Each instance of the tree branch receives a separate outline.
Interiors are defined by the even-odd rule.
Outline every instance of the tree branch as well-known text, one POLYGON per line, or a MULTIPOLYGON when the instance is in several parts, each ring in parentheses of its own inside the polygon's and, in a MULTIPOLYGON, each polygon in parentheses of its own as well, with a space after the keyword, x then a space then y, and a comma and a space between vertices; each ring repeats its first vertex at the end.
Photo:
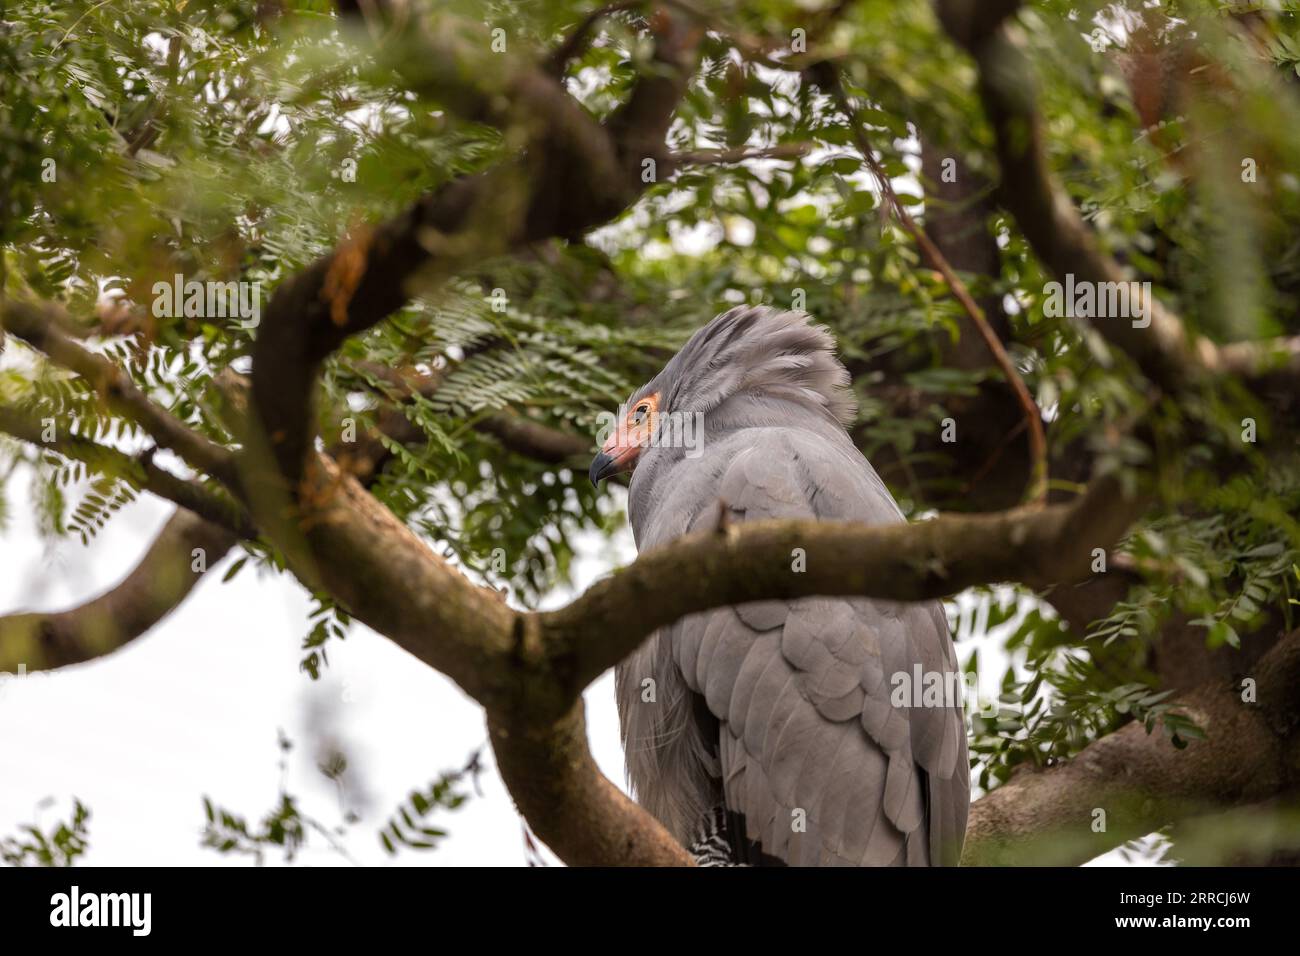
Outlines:
POLYGON ((242 506, 199 481, 179 478, 155 464, 153 460, 155 449, 133 456, 83 437, 72 435, 57 436, 49 441, 44 441, 42 424, 18 409, 0 405, 0 431, 33 445, 55 451, 67 458, 85 462, 93 471, 125 480, 136 486, 175 503, 242 537, 257 537, 257 529, 242 506))
POLYGON ((744 523, 721 532, 700 532, 641 555, 631 567, 601 582, 563 610, 539 614, 514 612, 493 592, 470 583, 328 459, 320 457, 307 472, 300 501, 302 527, 313 560, 309 566, 290 555, 290 567, 310 587, 327 590, 356 617, 456 682, 486 708, 503 774, 535 828, 566 862, 649 860, 664 846, 658 824, 613 797, 579 742, 573 710, 585 686, 659 627, 688 614, 744 601, 825 595, 859 595, 891 600, 915 600, 950 594, 974 584, 1006 580, 1043 584, 1086 574, 1092 547, 1109 547, 1144 508, 1143 498, 1125 493, 1116 478, 1101 478, 1074 504, 888 526, 788 521, 744 523), (627 826, 637 842, 609 859, 607 836, 627 826), (792 549, 805 549, 807 571, 791 571, 792 549), (587 803, 549 803, 557 793, 581 796, 587 803), (542 768, 562 774, 554 782, 535 779, 542 768))
POLYGON ((1241 683, 1209 684, 1177 700, 1181 709, 1207 733, 1206 740, 1193 740, 1181 751, 1159 730, 1149 734, 1138 721, 1094 742, 1064 765, 1040 771, 1024 770, 972 805, 962 865, 1029 863, 1044 865, 1077 865, 1135 837, 1209 810, 1245 804, 1296 791, 1300 780, 1300 631, 1294 632, 1277 645, 1246 675, 1256 681, 1257 701, 1245 703, 1241 683), (1105 831, 1093 832, 1098 810, 1104 811, 1105 831))
POLYGON ((995 514, 949 515, 918 523, 874 526, 838 522, 776 521, 746 522, 719 532, 697 532, 640 555, 631 566, 596 584, 565 608, 539 615, 543 643, 557 660, 570 666, 579 689, 635 649, 650 632, 685 616, 720 606, 760 600, 786 600, 817 595, 870 597, 884 600, 915 601, 947 596, 975 585, 1015 580, 1036 587, 1077 580, 1087 575, 1093 548, 1108 549, 1146 508, 1147 498, 1126 492, 1115 476, 1102 476, 1073 504, 1022 508, 995 514), (806 570, 792 571, 795 553, 802 553, 806 570))
POLYGON ((141 426, 159 446, 173 451, 193 467, 209 474, 233 488, 235 474, 232 453, 226 448, 195 432, 165 409, 157 405, 137 387, 126 373, 110 360, 88 350, 61 331, 60 327, 70 323, 59 306, 50 303, 40 304, 10 300, 0 304, 0 324, 54 361, 84 378, 98 394, 104 397, 111 409, 141 426))
MULTIPOLYGON (((508 451, 547 464, 561 464, 593 450, 593 439, 544 424, 516 411, 505 409, 471 423, 476 431, 493 437, 508 451)), ((436 394, 445 379, 448 369, 441 368, 429 373, 413 373, 365 363, 359 366, 366 373, 391 385, 400 396, 417 395, 428 398, 436 394)), ((390 455, 377 434, 357 443, 358 447, 339 446, 331 450, 332 457, 341 462, 345 459, 352 463, 347 468, 360 478, 382 468, 390 455)), ((424 441, 425 433, 399 410, 387 410, 377 422, 377 430, 390 440, 406 445, 424 441)))
POLYGON ((254 345, 253 402, 278 472, 291 492, 308 456, 311 392, 322 361, 348 337, 371 327, 401 307, 415 292, 480 259, 551 237, 572 239, 618 215, 644 188, 642 160, 665 158, 664 135, 694 64, 696 35, 671 16, 656 17, 656 68, 640 78, 625 104, 601 127, 542 69, 491 51, 486 36, 466 42, 458 24, 395 41, 397 48, 410 52, 404 73, 416 88, 433 88, 464 116, 521 131, 527 145, 518 159, 479 175, 456 180, 389 222, 351 234, 337 249, 276 289, 254 345), (490 84, 491 88, 476 88, 466 77, 490 84))
MULTIPOLYGON (((334 251, 276 289, 255 341, 252 400, 256 423, 247 466, 259 487, 249 502, 295 573, 311 587, 323 587, 362 620, 456 681, 483 704, 497 730, 554 724, 575 706, 570 683, 553 679, 547 659, 527 636, 532 630, 493 593, 476 587, 438 558, 395 517, 327 459, 311 455, 311 399, 320 365, 347 337, 371 327, 402 306, 415 290, 487 256, 551 237, 571 239, 617 215, 643 190, 643 161, 665 159, 664 137, 694 66, 699 30, 687 30, 678 17, 658 14, 650 20, 656 39, 653 68, 642 75, 624 104, 601 127, 542 69, 495 57, 490 65, 482 61, 490 45, 457 43, 453 27, 417 36, 418 59, 402 71, 417 89, 425 83, 461 114, 521 133, 526 147, 519 159, 476 176, 456 180, 386 224, 353 233, 334 251), (280 505, 287 497, 297 520, 288 521, 280 505)), ((519 782, 528 766, 563 760, 556 782, 575 804, 549 806, 550 815, 570 814, 587 822, 583 827, 562 827, 551 836, 564 859, 585 860, 590 842, 630 822, 664 846, 669 837, 648 814, 613 793, 591 759, 580 723, 542 737, 494 735, 503 776, 519 782)))
MULTIPOLYGON (((1035 81, 1028 59, 1007 28, 1006 21, 1020 9, 1020 0, 935 0, 940 20, 951 37, 974 58, 978 71, 979 94, 995 136, 995 151, 1002 175, 997 192, 999 203, 1013 215, 1037 256, 1059 280, 1073 274, 1076 281, 1099 284, 1131 282, 1124 269, 1103 249, 1050 169, 1042 121, 1035 102, 1035 81)), ((1089 321, 1108 342, 1132 356, 1147 377, 1169 394, 1177 394, 1225 370, 1249 379, 1266 376, 1281 367, 1295 375, 1300 368, 1300 338, 1273 342, 1218 345, 1204 337, 1191 338, 1179 317, 1142 289, 1131 310, 1150 317, 1149 327, 1134 324, 1129 317, 1112 316, 1089 321)))
POLYGON ((19 613, 0 617, 0 671, 15 671, 21 664, 30 672, 84 662, 110 653, 151 629, 186 598, 199 579, 235 545, 236 535, 181 508, 174 513, 135 568, 109 591, 72 609, 56 612, 19 613), (203 550, 203 570, 194 570, 194 549, 203 550))
POLYGON ((504 411, 477 422, 475 428, 479 431, 493 436, 509 451, 544 463, 558 465, 592 451, 593 443, 590 438, 577 435, 551 427, 514 412, 504 411))
POLYGON ((564 714, 588 683, 635 648, 656 629, 689 614, 742 602, 830 595, 913 601, 945 596, 974 585, 1014 580, 1038 587, 1087 575, 1093 547, 1109 548, 1147 506, 1145 497, 1125 492, 1118 478, 1103 476, 1072 504, 980 515, 950 515, 919 523, 875 526, 852 523, 787 520, 744 523, 713 532, 697 532, 640 555, 631 566, 598 583, 562 610, 526 614, 508 609, 495 592, 473 585, 327 458, 320 457, 308 472, 303 523, 321 577, 306 583, 331 591, 353 615, 447 675, 492 712, 507 713, 521 706, 553 720, 564 714), (792 571, 794 549, 803 549, 807 570, 792 571))

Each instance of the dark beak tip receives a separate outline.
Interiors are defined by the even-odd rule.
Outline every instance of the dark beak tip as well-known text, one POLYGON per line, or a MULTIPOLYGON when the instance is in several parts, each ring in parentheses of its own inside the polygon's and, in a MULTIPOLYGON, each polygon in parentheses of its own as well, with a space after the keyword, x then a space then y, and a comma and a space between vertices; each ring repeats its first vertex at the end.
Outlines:
POLYGON ((589 477, 594 487, 599 487, 599 482, 615 472, 614 458, 602 451, 595 456, 590 466, 589 477))

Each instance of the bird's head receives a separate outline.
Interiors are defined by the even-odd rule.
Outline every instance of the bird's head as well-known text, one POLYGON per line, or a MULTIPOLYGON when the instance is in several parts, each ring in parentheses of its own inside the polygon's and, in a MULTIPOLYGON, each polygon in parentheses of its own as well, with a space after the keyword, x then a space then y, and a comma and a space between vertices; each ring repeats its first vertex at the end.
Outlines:
POLYGON ((670 444, 676 436, 693 434, 689 418, 699 420, 727 411, 735 421, 743 420, 745 413, 777 422, 792 403, 847 425, 857 412, 846 370, 834 353, 835 343, 830 333, 801 312, 784 312, 766 307, 739 307, 719 315, 698 331, 652 380, 635 391, 619 411, 609 435, 591 465, 590 476, 593 483, 620 473, 632 471, 648 447, 670 444))

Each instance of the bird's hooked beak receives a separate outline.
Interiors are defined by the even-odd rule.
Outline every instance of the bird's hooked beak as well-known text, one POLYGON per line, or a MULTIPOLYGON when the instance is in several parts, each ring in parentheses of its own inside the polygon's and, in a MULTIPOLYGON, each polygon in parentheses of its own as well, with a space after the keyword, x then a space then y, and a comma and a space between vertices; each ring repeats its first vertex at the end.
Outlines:
POLYGON ((600 481, 624 472, 629 472, 633 469, 642 449, 639 445, 624 445, 617 440, 619 436, 617 430, 591 462, 589 476, 594 486, 598 486, 600 481))
POLYGON ((598 486, 600 481, 622 471, 614 457, 602 450, 594 457, 589 470, 589 476, 593 486, 598 486))
POLYGON ((652 394, 638 401, 624 414, 591 463, 589 475, 593 485, 598 485, 600 481, 618 474, 633 471, 645 446, 649 444, 654 425, 654 416, 657 409, 658 395, 652 394))

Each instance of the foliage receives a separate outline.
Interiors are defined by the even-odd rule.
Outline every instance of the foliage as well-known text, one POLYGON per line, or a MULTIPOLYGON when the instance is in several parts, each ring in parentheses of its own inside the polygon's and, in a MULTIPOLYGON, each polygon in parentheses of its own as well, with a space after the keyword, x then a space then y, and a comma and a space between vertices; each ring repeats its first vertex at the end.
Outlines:
MULTIPOLYGON (((322 667, 328 665, 328 653, 325 646, 331 638, 342 640, 346 639, 346 630, 351 620, 348 614, 337 606, 327 595, 318 594, 313 596, 318 608, 309 616, 313 623, 310 631, 303 641, 302 649, 307 652, 300 665, 301 669, 310 675, 312 680, 319 679, 322 667)), ((239 568, 231 568, 237 572, 239 568)))
POLYGON ((456 788, 468 778, 477 791, 482 770, 480 753, 476 752, 462 768, 444 773, 425 790, 412 790, 407 799, 390 818, 379 834, 379 839, 387 854, 395 855, 401 846, 419 850, 435 849, 438 841, 447 835, 447 830, 425 824, 423 819, 436 809, 456 810, 469 798, 467 794, 456 788))
MULTIPOLYGON (((324 836, 334 850, 346 856, 346 852, 336 838, 346 830, 342 825, 333 832, 314 818, 301 813, 299 798, 286 791, 288 756, 294 744, 280 731, 278 741, 280 753, 280 786, 277 802, 256 825, 250 825, 246 818, 216 804, 207 795, 203 797, 205 824, 200 845, 223 854, 241 854, 252 858, 258 866, 262 865, 268 852, 281 852, 285 863, 292 863, 308 842, 310 833, 314 831, 324 836)), ((322 766, 321 773, 337 777, 341 770, 322 766)))
POLYGON ((64 867, 73 865, 77 858, 84 854, 87 848, 89 809, 74 797, 72 818, 67 822, 61 822, 47 833, 34 824, 21 826, 22 836, 0 838, 0 858, 5 864, 17 867, 28 866, 64 867))
MULTIPOLYGON (((830 6, 763 0, 721 5, 704 40, 704 59, 668 137, 675 151, 806 146, 804 159, 681 164, 617 221, 580 242, 548 244, 517 256, 478 263, 345 344, 327 363, 318 396, 319 430, 327 446, 396 412, 419 431, 419 442, 393 442, 372 491, 421 537, 468 572, 530 607, 569 578, 578 534, 617 528, 619 510, 577 470, 517 455, 479 425, 502 411, 584 436, 708 316, 741 301, 802 306, 835 332, 861 402, 855 436, 910 514, 968 506, 953 447, 933 441, 942 421, 997 381, 992 369, 953 369, 944 360, 962 325, 952 293, 883 210, 842 115, 808 77, 748 61, 736 51, 746 37, 786 41, 830 6), (437 390, 412 395, 392 373, 441 377, 437 390)), ((157 314, 152 287, 173 277, 259 283, 262 306, 279 283, 332 247, 352 225, 378 222, 457 177, 487 168, 510 151, 510 135, 456 118, 435 90, 410 90, 365 35, 344 30, 320 0, 102 3, 30 1, 6 10, 0 39, 0 294, 58 300, 83 322, 88 344, 123 366, 141 389, 201 435, 232 444, 222 374, 247 372, 256 329, 210 317, 157 314)), ((983 786, 996 786, 1017 766, 1062 760, 1126 721, 1140 720, 1178 744, 1201 732, 1180 715, 1148 666, 1159 629, 1177 614, 1201 628, 1213 653, 1231 653, 1276 619, 1292 625, 1299 537, 1296 461, 1242 447, 1244 419, 1269 434, 1274 413, 1228 381, 1191 400, 1154 399, 1132 362, 1068 319, 1045 313, 1047 274, 1010 218, 995 212, 976 220, 976 233, 997 239, 996 267, 966 277, 981 302, 1002 303, 1018 368, 1048 419, 1048 442, 1060 458, 1090 456, 1100 469, 1160 465, 1162 507, 1122 548, 1136 586, 1084 635, 1067 631, 1039 600, 977 592, 990 617, 971 639, 1007 658, 996 716, 975 718, 972 750, 983 786), (1237 478, 1221 481, 1217 462, 1247 460, 1237 478), (1138 417, 1151 424, 1140 440, 1129 432, 1138 417)), ((1287 5, 1263 4, 1248 22, 1237 4, 1178 0, 1161 20, 1139 3, 1051 0, 1024 9, 1017 27, 1038 76, 1051 165, 1102 245, 1197 331, 1223 342, 1300 332, 1300 22, 1287 5), (1145 71, 1143 56, 1187 49, 1187 70, 1145 71)), ((921 144, 979 182, 982 199, 996 176, 971 64, 949 45, 925 0, 850 3, 819 43, 842 69, 879 159, 904 201, 924 220, 921 144)), ((143 476, 6 444, 0 454, 34 469, 33 503, 47 535, 90 538, 138 491, 143 476)), ((140 430, 109 410, 87 383, 59 371, 11 338, 0 364, 0 401, 134 454, 147 446, 140 430)), ((648 52, 636 13, 614 12, 567 70, 567 89, 601 119, 625 97, 648 52)), ((548 4, 433 3, 418 16, 457 15, 507 30, 511 52, 552 50, 594 4, 565 0, 548 4)), ((298 851, 311 825, 283 792, 278 806, 256 825, 207 803, 208 845, 224 852, 298 851)), ((412 796, 386 828, 385 846, 420 845, 425 811, 456 806, 455 774, 412 796)), ((343 611, 318 597, 301 668, 314 679, 350 623, 343 611)), ((278 575, 282 557, 254 541, 226 579, 249 564, 278 575)))
MULTIPOLYGON (((363 823, 362 815, 342 805, 343 779, 348 770, 347 757, 335 748, 315 766, 319 774, 340 787, 340 822, 331 826, 304 812, 302 798, 287 791, 288 758, 295 745, 280 731, 280 785, 276 803, 255 823, 203 796, 205 824, 200 845, 222 854, 239 854, 249 857, 259 866, 264 864, 268 853, 278 853, 286 864, 291 864, 310 843, 312 833, 323 839, 328 850, 357 865, 358 861, 347 847, 348 836, 363 823)), ((425 790, 415 789, 378 831, 378 840, 388 855, 395 855, 400 847, 421 850, 432 850, 448 832, 425 821, 434 810, 456 811, 469 797, 457 787, 468 780, 478 792, 482 753, 476 751, 462 768, 442 774, 425 790)))

